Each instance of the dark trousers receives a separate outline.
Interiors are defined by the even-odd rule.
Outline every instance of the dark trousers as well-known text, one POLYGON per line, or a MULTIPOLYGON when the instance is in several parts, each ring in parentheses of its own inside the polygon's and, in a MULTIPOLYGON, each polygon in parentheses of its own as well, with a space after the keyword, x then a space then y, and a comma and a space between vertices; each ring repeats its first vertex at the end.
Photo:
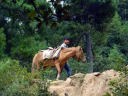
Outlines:
POLYGON ((70 66, 66 63, 64 66, 65 69, 67 73, 68 78, 70 75, 71 77, 71 70, 70 66))

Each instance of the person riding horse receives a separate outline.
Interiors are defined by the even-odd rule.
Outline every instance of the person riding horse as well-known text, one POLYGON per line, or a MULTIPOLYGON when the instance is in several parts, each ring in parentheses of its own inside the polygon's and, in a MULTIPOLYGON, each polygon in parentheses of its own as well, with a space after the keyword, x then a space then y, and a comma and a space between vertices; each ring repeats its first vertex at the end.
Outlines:
MULTIPOLYGON (((68 48, 68 46, 70 43, 70 39, 68 37, 64 37, 63 43, 59 46, 62 48, 68 48)), ((66 70, 68 78, 70 75, 71 77, 71 69, 67 62, 66 62, 64 66, 65 71, 66 70)))

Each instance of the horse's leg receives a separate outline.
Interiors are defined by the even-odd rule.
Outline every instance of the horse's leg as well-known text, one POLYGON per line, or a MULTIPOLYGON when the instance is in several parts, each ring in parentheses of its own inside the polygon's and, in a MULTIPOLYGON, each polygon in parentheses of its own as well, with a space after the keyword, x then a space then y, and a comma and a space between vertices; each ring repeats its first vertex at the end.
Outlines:
POLYGON ((59 64, 62 65, 60 67, 62 73, 64 66, 63 64, 59 64))
POLYGON ((61 72, 60 64, 58 63, 55 64, 57 71, 57 75, 56 80, 59 80, 61 72))
POLYGON ((35 64, 33 62, 32 65, 31 72, 33 73, 35 70, 35 66, 34 68, 35 64))
POLYGON ((33 74, 34 72, 37 68, 38 64, 38 62, 32 62, 32 66, 31 71, 33 74))
POLYGON ((38 66, 36 66, 38 71, 40 68, 40 64, 39 61, 36 65, 38 66))
POLYGON ((33 58, 32 63, 32 68, 31 69, 32 73, 36 70, 40 68, 39 64, 38 60, 39 61, 38 57, 37 59, 38 55, 37 53, 33 58))

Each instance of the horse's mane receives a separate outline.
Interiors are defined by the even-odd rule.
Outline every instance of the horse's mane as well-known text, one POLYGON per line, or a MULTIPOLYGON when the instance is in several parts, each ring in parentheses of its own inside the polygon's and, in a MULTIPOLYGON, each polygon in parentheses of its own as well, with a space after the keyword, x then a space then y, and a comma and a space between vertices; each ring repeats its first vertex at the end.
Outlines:
POLYGON ((69 48, 64 48, 63 47, 62 52, 64 52, 64 53, 72 51, 76 49, 76 47, 71 47, 69 48))

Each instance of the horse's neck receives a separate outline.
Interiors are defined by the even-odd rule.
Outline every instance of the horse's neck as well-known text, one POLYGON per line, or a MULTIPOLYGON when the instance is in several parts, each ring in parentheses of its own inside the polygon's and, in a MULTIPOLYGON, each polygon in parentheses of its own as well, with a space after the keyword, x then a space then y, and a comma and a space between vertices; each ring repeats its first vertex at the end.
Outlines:
POLYGON ((76 51, 75 52, 75 48, 67 48, 63 50, 62 53, 64 57, 64 59, 68 59, 74 56, 76 51))

